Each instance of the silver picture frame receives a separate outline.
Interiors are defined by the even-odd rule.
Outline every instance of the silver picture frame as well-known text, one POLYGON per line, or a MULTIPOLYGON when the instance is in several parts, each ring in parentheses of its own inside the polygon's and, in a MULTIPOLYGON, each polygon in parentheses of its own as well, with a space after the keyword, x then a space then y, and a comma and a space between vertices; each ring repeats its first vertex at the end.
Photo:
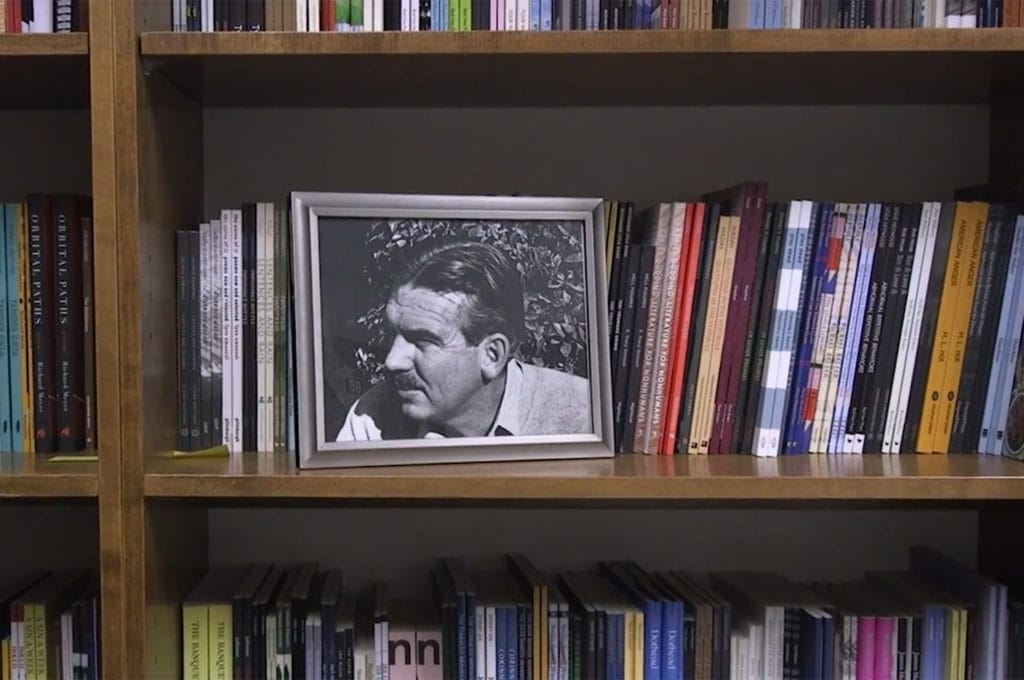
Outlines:
POLYGON ((295 379, 295 448, 299 469, 506 461, 600 458, 614 456, 605 254, 605 216, 601 198, 516 197, 314 192, 293 192, 290 196, 295 379), (367 441, 337 441, 324 427, 325 381, 322 340, 322 302, 346 291, 321 290, 320 231, 345 220, 461 220, 514 221, 518 223, 578 222, 582 227, 582 266, 585 277, 586 346, 592 431, 588 433, 437 438, 414 438, 367 441))

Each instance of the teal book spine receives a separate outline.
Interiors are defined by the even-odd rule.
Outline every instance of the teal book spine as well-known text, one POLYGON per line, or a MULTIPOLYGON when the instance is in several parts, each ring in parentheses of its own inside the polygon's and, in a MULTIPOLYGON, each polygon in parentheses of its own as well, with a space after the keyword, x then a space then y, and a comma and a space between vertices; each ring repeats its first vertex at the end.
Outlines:
POLYGON ((23 255, 18 252, 19 236, 18 204, 6 204, 3 211, 6 225, 4 240, 6 256, 5 274, 7 297, 7 326, 8 342, 11 427, 14 451, 25 452, 23 416, 24 412, 23 395, 25 390, 23 360, 25 340, 22 336, 22 324, 19 324, 22 305, 21 274, 19 268, 23 255))
MULTIPOLYGON (((10 278, 8 272, 15 268, 11 256, 13 249, 8 246, 14 231, 13 219, 9 224, 7 209, 5 205, 3 219, 0 223, 0 232, 4 246, 0 255, 0 271, 4 272, 4 283, 0 288, 0 405, 0 448, 4 451, 14 451, 14 443, 12 423, 13 409, 11 371, 11 354, 9 350, 10 340, 8 318, 10 289, 8 283, 10 278)), ((16 316, 13 319, 16 327, 16 316)), ((17 373, 17 367, 12 373, 17 373)))

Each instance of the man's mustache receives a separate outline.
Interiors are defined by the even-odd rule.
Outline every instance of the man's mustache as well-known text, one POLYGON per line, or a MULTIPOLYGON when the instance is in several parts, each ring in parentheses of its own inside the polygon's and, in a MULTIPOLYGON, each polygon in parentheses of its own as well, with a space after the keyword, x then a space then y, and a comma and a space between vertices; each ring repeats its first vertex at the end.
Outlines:
POLYGON ((412 374, 393 374, 392 378, 395 388, 399 390, 411 390, 422 389, 421 383, 412 374))

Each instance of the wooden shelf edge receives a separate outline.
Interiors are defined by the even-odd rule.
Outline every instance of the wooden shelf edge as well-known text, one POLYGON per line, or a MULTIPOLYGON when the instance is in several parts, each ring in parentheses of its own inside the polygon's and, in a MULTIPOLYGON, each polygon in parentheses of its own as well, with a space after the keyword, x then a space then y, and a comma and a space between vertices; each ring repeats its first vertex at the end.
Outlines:
POLYGON ((19 499, 98 498, 98 485, 96 476, 68 474, 64 475, 48 474, 38 475, 14 475, 10 476, 0 475, 0 498, 9 499, 19 499))
POLYGON ((275 32, 151 32, 140 35, 140 48, 143 56, 206 56, 441 55, 468 56, 474 54, 608 54, 817 53, 907 52, 911 53, 1008 52, 1024 53, 1024 28, 994 29, 860 29, 696 30, 679 31, 657 30, 593 31, 479 32, 295 33, 275 32))
POLYGON ((31 34, 18 34, 0 33, 0 58, 11 56, 37 56, 41 57, 64 56, 83 56, 89 54, 89 37, 87 33, 31 34))
POLYGON ((480 501, 529 500, 566 501, 949 501, 1024 500, 1024 463, 992 457, 968 456, 810 456, 776 459, 759 459, 746 456, 674 457, 620 456, 614 459, 546 462, 476 464, 340 470, 295 471, 280 454, 255 460, 211 461, 188 461, 176 469, 172 463, 154 461, 145 474, 144 493, 149 498, 314 499, 480 501))

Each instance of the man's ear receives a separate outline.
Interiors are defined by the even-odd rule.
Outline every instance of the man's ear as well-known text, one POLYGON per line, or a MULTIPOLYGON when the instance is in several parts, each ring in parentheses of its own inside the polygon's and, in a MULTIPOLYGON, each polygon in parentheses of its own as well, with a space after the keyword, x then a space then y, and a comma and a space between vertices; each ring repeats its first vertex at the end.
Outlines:
POLYGON ((485 381, 493 380, 503 372, 508 361, 511 344, 507 336, 501 333, 497 333, 487 336, 479 345, 481 369, 485 381))

